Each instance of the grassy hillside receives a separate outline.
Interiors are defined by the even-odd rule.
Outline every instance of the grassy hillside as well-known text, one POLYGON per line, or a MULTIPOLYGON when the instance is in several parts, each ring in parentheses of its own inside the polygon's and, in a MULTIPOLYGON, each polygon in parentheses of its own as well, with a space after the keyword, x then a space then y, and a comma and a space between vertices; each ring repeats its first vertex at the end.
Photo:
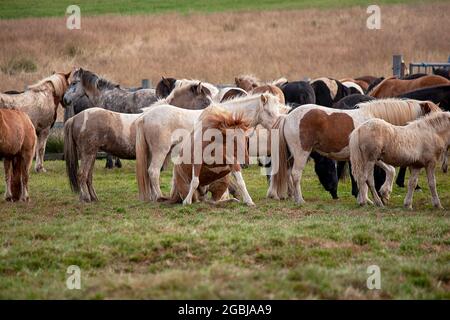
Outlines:
MULTIPOLYGON (((414 211, 402 209, 402 203, 406 190, 395 187, 389 206, 383 210, 369 206, 361 209, 350 194, 350 181, 342 182, 339 189, 340 200, 333 200, 321 187, 311 165, 307 166, 302 183, 306 205, 300 208, 291 201, 277 201, 265 199, 267 183, 257 167, 245 168, 244 175, 249 191, 257 206, 253 209, 241 204, 229 204, 215 207, 205 204, 167 206, 137 201, 134 161, 124 161, 123 169, 105 170, 103 160, 96 163, 94 182, 100 202, 82 205, 69 189, 63 161, 46 162, 47 174, 31 174, 30 204, 0 202, 0 298, 192 298, 250 298, 254 299, 303 298, 450 298, 450 224, 449 211, 431 209, 430 196, 423 172, 419 182, 424 190, 414 195, 414 211), (81 268, 81 290, 67 290, 65 284, 67 267, 74 264, 81 268), (381 290, 367 290, 367 267, 374 264, 381 268, 381 290)), ((450 209, 450 187, 447 176, 437 170, 438 191, 444 207, 450 209)), ((171 172, 165 171, 162 177, 163 193, 168 194, 171 172)), ((4 193, 4 184, 0 182, 0 194, 4 193)))
MULTIPOLYGON (((80 5, 82 15, 115 14, 147 14, 169 12, 176 12, 187 13, 191 11, 214 12, 220 11, 239 10, 266 9, 281 9, 326 8, 333 8, 347 6, 362 5, 366 6, 374 3, 369 0, 343 0, 339 1, 331 0, 248 0, 244 1, 236 0, 191 0, 187 1, 173 0, 99 0, 95 1, 85 0, 71 1, 73 0, 63 0, 59 1, 49 0, 42 0, 38 1, 30 0, 2 0, 0 3, 0 18, 5 19, 10 19, 26 17, 34 17, 63 16, 67 7, 72 4, 80 5)), ((415 0, 381 0, 376 4, 404 3, 413 2, 426 2, 415 0)))

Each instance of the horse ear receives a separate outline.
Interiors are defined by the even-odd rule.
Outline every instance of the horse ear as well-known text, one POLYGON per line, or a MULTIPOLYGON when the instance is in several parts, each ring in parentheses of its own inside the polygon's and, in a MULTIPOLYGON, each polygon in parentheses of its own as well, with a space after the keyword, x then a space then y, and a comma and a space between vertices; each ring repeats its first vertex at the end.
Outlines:
POLYGON ((235 81, 234 79, 236 85, 240 84, 238 83, 240 82, 238 77, 235 77, 235 81))
POLYGON ((65 79, 68 80, 72 72, 72 71, 67 72, 69 73, 64 74, 65 79))
POLYGON ((165 86, 170 87, 170 81, 166 78, 162 76, 162 81, 165 86))
POLYGON ((268 97, 264 94, 262 94, 261 97, 261 101, 263 105, 267 104, 268 100, 268 97))

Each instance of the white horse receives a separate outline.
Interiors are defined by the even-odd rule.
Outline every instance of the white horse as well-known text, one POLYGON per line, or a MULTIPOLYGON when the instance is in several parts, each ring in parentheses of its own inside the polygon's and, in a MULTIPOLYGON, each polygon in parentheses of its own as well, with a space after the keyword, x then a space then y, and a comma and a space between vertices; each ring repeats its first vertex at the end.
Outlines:
MULTIPOLYGON (((168 157, 172 148, 182 140, 180 139, 173 141, 172 134, 177 130, 182 129, 190 133, 203 110, 187 110, 168 105, 160 105, 152 107, 140 118, 136 122, 136 171, 139 190, 139 198, 142 200, 150 200, 155 201, 162 196, 159 180, 161 168, 168 157)), ((284 105, 280 104, 278 99, 274 96, 269 94, 260 94, 241 98, 233 99, 218 105, 236 114, 242 113, 250 122, 251 128, 259 124, 268 129, 272 127, 280 113, 285 113, 289 109, 284 105)), ((238 184, 243 181, 241 173, 237 172, 235 175, 238 184)))
POLYGON ((409 180, 407 194, 404 201, 404 207, 412 209, 412 197, 417 184, 420 168, 425 168, 432 197, 432 204, 437 208, 442 208, 436 189, 436 184, 434 171, 437 163, 443 159, 443 169, 446 164, 447 158, 447 150, 450 145, 450 112, 437 112, 403 126, 395 126, 380 119, 372 119, 365 122, 352 132, 349 143, 352 172, 358 184, 359 192, 358 199, 359 205, 365 205, 369 185, 375 204, 382 207, 383 203, 376 192, 373 179, 373 173, 375 162, 379 160, 394 166, 409 166, 411 170, 411 176, 409 180))

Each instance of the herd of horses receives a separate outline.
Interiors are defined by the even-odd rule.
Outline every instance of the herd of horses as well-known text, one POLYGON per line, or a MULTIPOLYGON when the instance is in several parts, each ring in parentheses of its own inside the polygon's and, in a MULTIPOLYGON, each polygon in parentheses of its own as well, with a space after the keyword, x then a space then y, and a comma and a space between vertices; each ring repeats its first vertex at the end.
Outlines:
POLYGON ((28 176, 34 155, 36 159, 35 171, 45 173, 44 158, 46 142, 56 118, 57 108, 61 104, 65 110, 64 141, 64 159, 71 189, 79 194, 82 202, 98 201, 93 182, 94 163, 99 150, 108 153, 107 167, 113 167, 112 157, 116 157, 115 165, 121 167, 120 159, 136 159, 136 176, 140 200, 190 204, 197 201, 236 201, 240 196, 246 205, 254 205, 242 175, 242 170, 251 158, 257 158, 266 169, 269 183, 267 197, 275 199, 293 198, 298 205, 304 203, 301 188, 302 173, 308 160, 313 158, 315 171, 322 185, 334 198, 338 198, 338 183, 348 169, 352 182, 352 193, 360 204, 372 203, 368 196, 370 189, 374 205, 383 206, 389 201, 395 178, 395 167, 401 167, 397 180, 398 186, 403 186, 406 168, 410 168, 411 173, 404 205, 410 209, 420 170, 425 168, 434 207, 442 208, 436 189, 435 168, 442 163, 442 170, 447 171, 450 140, 450 83, 448 70, 436 70, 434 75, 416 74, 405 77, 380 78, 368 76, 338 80, 324 77, 308 81, 289 81, 284 78, 265 83, 250 75, 235 77, 235 85, 219 86, 197 80, 162 78, 154 89, 126 88, 105 79, 88 70, 78 68, 69 73, 56 73, 30 86, 23 92, 10 91, 0 94, 0 156, 4 161, 7 201, 28 201, 28 176), (170 196, 164 196, 160 187, 160 175, 174 155, 190 161, 174 162, 170 196), (192 145, 200 145, 200 155, 213 150, 214 160, 202 158, 198 161, 192 145), (262 141, 257 148, 250 147, 249 139, 252 135, 262 141), (219 133, 205 143, 204 136, 212 129, 219 133), (243 133, 241 138, 227 134, 231 131, 243 133))

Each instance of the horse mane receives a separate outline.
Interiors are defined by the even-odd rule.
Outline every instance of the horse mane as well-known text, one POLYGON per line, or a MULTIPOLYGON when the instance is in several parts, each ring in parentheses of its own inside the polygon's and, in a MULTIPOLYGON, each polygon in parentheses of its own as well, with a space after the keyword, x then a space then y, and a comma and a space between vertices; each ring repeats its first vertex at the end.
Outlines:
POLYGON ((450 126, 450 112, 433 112, 423 117, 409 123, 407 127, 416 127, 420 129, 426 129, 436 131, 448 130, 450 126))
POLYGON ((83 86, 89 90, 93 91, 97 91, 101 88, 102 89, 109 89, 109 90, 118 88, 121 89, 119 84, 114 83, 110 81, 100 77, 92 72, 87 70, 81 69, 80 69, 76 71, 75 72, 73 76, 79 76, 83 86))
POLYGON ((250 121, 245 118, 243 113, 234 114, 230 112, 222 107, 216 105, 214 106, 210 106, 205 109, 200 116, 199 119, 202 123, 202 129, 219 129, 224 135, 227 129, 240 129, 246 132, 250 127, 250 121))
POLYGON ((56 73, 54 74, 45 78, 34 84, 29 86, 28 89, 36 92, 44 90, 44 85, 47 83, 51 83, 54 89, 55 95, 59 97, 63 96, 68 86, 67 81, 63 73, 56 73))
POLYGON ((240 75, 237 77, 236 78, 242 81, 248 81, 253 84, 256 84, 258 86, 262 85, 263 83, 255 76, 251 74, 246 74, 244 75, 240 75))
POLYGON ((214 85, 210 83, 201 81, 202 80, 190 79, 180 79, 182 80, 177 80, 175 83, 175 88, 180 87, 186 86, 187 85, 198 84, 200 83, 205 87, 211 92, 211 97, 214 97, 219 93, 219 89, 214 85))
POLYGON ((382 119, 394 125, 405 125, 409 122, 418 118, 428 113, 443 111, 436 105, 429 101, 421 101, 409 99, 404 99, 388 98, 386 99, 382 99, 364 102, 357 104, 356 107, 363 113, 369 116, 382 119), (426 103, 426 108, 421 105, 426 103))
POLYGON ((279 87, 287 83, 288 83, 288 82, 287 78, 283 77, 280 78, 272 81, 273 82, 271 82, 267 84, 273 85, 279 87))

